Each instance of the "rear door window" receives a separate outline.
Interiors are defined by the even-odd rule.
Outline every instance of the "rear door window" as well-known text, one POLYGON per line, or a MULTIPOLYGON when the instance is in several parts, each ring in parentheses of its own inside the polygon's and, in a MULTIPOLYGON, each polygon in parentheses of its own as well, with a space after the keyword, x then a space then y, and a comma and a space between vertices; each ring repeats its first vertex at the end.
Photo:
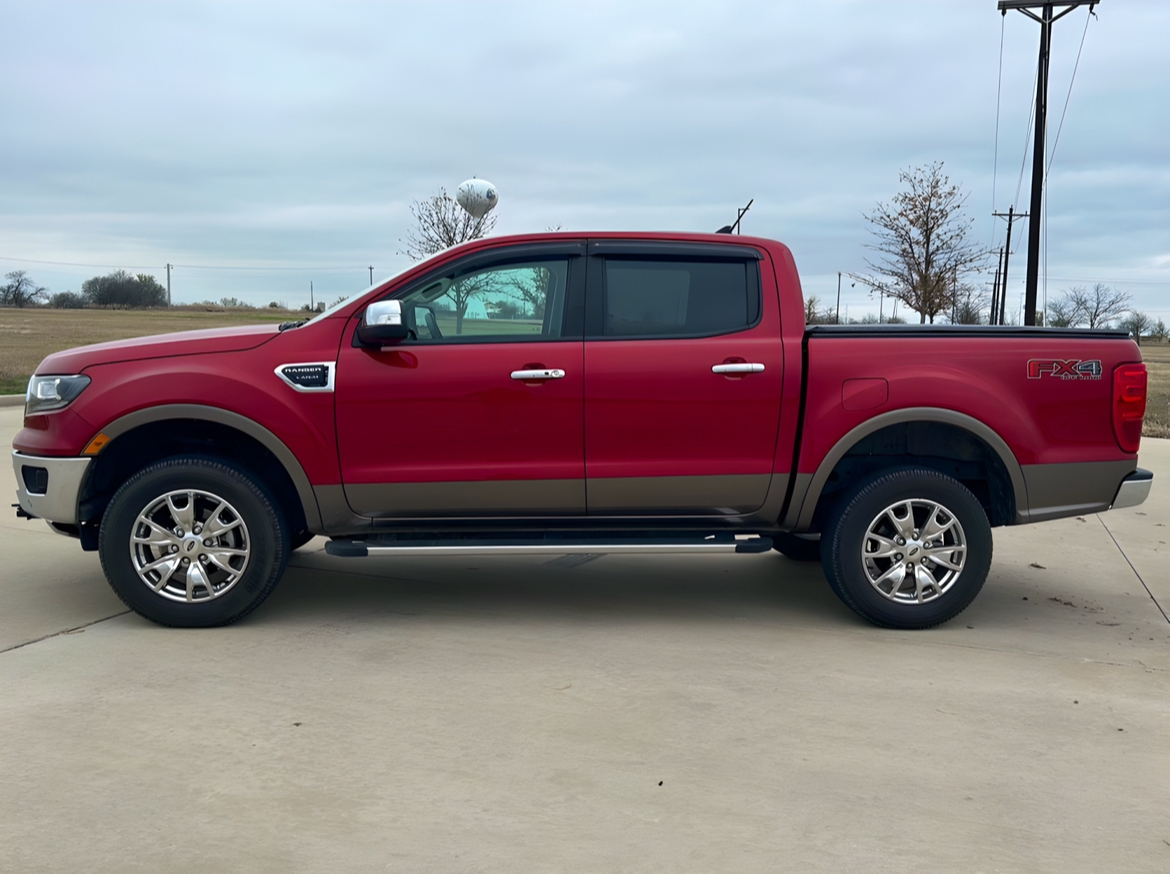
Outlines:
POLYGON ((601 335, 608 337, 685 337, 709 336, 743 330, 758 322, 760 311, 758 269, 755 263, 738 260, 681 260, 657 258, 609 257, 604 259, 604 273, 601 335))

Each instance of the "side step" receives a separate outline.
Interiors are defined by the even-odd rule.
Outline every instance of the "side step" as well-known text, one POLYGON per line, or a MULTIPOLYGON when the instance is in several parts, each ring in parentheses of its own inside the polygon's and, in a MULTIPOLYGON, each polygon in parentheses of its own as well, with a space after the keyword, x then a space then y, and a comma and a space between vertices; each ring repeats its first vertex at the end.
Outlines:
POLYGON ((324 548, 328 554, 341 557, 365 557, 371 555, 459 555, 463 556, 506 555, 629 554, 765 553, 773 548, 772 538, 763 536, 720 534, 706 536, 638 538, 610 537, 592 539, 565 537, 548 537, 536 539, 472 538, 437 538, 431 539, 397 538, 392 535, 377 535, 364 539, 339 539, 329 541, 324 548))

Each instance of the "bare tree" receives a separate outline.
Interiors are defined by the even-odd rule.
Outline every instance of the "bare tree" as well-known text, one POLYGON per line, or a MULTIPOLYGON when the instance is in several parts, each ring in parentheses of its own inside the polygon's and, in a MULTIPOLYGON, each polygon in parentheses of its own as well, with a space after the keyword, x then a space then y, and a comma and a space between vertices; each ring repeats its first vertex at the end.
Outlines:
POLYGON ((1162 319, 1158 319, 1158 321, 1154 324, 1150 330, 1150 336, 1158 342, 1164 342, 1167 340, 1168 332, 1167 327, 1162 319))
POLYGON ((1082 319, 1091 328, 1101 327, 1118 318, 1128 311, 1132 299, 1129 294, 1115 290, 1101 283, 1095 283, 1091 290, 1080 289, 1080 294, 1074 296, 1074 300, 1082 313, 1082 319))
POLYGON ((877 241, 869 246, 880 257, 866 263, 878 276, 862 279, 867 285, 901 301, 920 314, 922 324, 954 307, 954 292, 966 275, 982 270, 988 256, 987 251, 969 242, 968 236, 973 220, 963 217, 966 195, 943 174, 941 162, 900 172, 899 181, 904 187, 889 204, 879 203, 871 214, 864 214, 877 241))
MULTIPOLYGON (((1091 290, 1081 286, 1076 286, 1064 291, 1061 298, 1049 306, 1049 310, 1060 314, 1062 320, 1067 320, 1067 326, 1075 326, 1086 325, 1090 328, 1102 327, 1123 315, 1129 310, 1131 299, 1129 294, 1115 290, 1101 283, 1096 283, 1091 290)), ((1053 319, 1050 324, 1057 324, 1053 319)))
POLYGON ((827 324, 835 323, 835 315, 832 309, 827 306, 822 308, 820 298, 814 295, 811 295, 805 298, 805 311, 806 325, 827 324))
POLYGON ((519 302, 517 312, 523 316, 543 320, 552 273, 547 267, 533 266, 524 270, 508 271, 507 280, 499 290, 519 302))
POLYGON ((1078 308, 1066 292, 1061 298, 1052 300, 1048 305, 1047 312, 1045 316, 1045 325, 1052 327, 1072 327, 1076 325, 1080 314, 1078 308))
POLYGON ((39 286, 22 270, 17 270, 6 274, 7 284, 0 286, 0 306, 6 306, 22 308, 30 305, 34 305, 47 298, 47 289, 39 286))
POLYGON ((450 247, 486 236, 495 227, 496 217, 492 212, 478 219, 474 218, 449 196, 444 188, 440 188, 438 194, 421 201, 414 201, 410 208, 417 225, 407 232, 405 239, 399 242, 404 246, 400 254, 405 254, 413 260, 421 260, 450 247))
POLYGON ((1140 346, 1143 333, 1149 333, 1152 325, 1151 319, 1147 314, 1139 312, 1135 310, 1130 312, 1120 323, 1120 327, 1128 331, 1134 338, 1138 345, 1140 346))
POLYGON ((990 301, 985 288, 969 283, 963 283, 955 286, 952 313, 952 323, 963 325, 978 325, 984 323, 983 311, 989 307, 990 301))

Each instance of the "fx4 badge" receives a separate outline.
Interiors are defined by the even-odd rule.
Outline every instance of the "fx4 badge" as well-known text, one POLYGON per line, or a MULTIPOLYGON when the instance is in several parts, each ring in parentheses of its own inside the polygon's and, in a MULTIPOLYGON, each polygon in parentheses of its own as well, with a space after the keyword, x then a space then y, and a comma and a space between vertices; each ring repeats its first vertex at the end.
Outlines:
POLYGON ((1046 375, 1065 380, 1099 380, 1102 375, 1102 365, 1100 360, 1058 359, 1033 359, 1028 361, 1028 379, 1039 379, 1046 375))

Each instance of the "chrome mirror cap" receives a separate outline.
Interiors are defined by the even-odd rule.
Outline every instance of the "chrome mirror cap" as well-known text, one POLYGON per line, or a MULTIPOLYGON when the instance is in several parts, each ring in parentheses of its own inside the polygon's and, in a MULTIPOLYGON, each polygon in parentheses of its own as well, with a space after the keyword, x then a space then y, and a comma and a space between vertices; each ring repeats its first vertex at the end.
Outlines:
POLYGON ((370 304, 366 309, 364 318, 365 324, 370 326, 387 325, 402 326, 402 303, 398 300, 385 300, 370 304))

